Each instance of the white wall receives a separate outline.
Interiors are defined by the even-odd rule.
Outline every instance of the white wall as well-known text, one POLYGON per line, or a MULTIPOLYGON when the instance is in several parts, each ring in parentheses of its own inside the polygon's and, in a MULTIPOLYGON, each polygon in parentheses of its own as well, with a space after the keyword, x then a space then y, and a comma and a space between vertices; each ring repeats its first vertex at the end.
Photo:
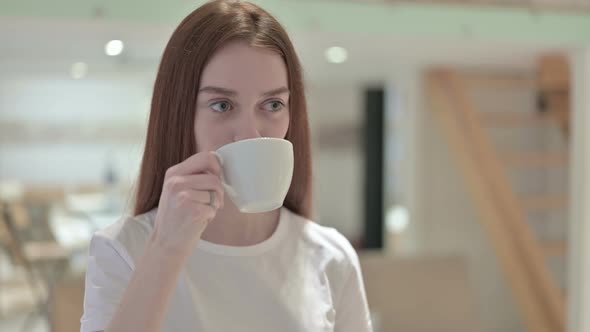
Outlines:
POLYGON ((569 313, 568 322, 568 332, 585 332, 590 331, 590 289, 588 282, 590 275, 590 228, 588 222, 590 218, 590 207, 588 203, 590 194, 590 178, 587 173, 590 166, 590 136, 588 132, 590 125, 590 74, 590 48, 578 51, 572 58, 573 62, 572 70, 574 81, 572 101, 573 111, 572 173, 571 182, 571 212, 569 235, 570 243, 569 257, 570 261, 569 270, 569 280, 570 284, 568 302, 569 313))
POLYGON ((336 227, 346 236, 350 239, 356 239, 362 235, 363 229, 363 208, 364 204, 363 193, 363 161, 361 129, 363 105, 363 86, 359 84, 347 83, 339 84, 309 84, 308 89, 308 108, 312 133, 313 147, 315 191, 317 205, 316 210, 321 224, 336 227), (322 129, 326 130, 350 127, 360 129, 349 134, 359 138, 357 142, 346 146, 331 146, 320 141, 322 129))
MULTIPOLYGON (((58 77, 6 77, 0 81, 0 123, 25 123, 34 127, 53 126, 74 127, 109 124, 126 125, 135 128, 145 128, 149 103, 149 82, 127 79, 95 79, 75 80, 58 77)), ((138 136, 136 141, 128 141, 123 144, 108 138, 94 142, 64 141, 52 138, 25 143, 13 142, 0 142, 0 179, 12 179, 35 184, 96 183, 102 181, 103 171, 108 161, 113 162, 121 180, 129 182, 134 180, 138 170, 138 163, 142 150, 142 137, 138 136)))
POLYGON ((421 78, 420 71, 413 67, 398 71, 386 86, 386 114, 385 133, 386 137, 385 152, 385 196, 386 220, 388 211, 394 207, 407 213, 406 217, 407 223, 405 227, 397 228, 394 232, 388 231, 385 242, 388 252, 403 256, 420 254, 423 250, 419 235, 422 234, 421 221, 424 220, 421 197, 421 187, 423 170, 424 166, 422 162, 424 153, 423 146, 423 132, 421 128, 424 122, 424 112, 421 111, 423 103, 421 92, 421 78))
POLYGON ((127 121, 136 122, 145 120, 146 108, 149 104, 150 90, 150 83, 133 79, 112 78, 94 79, 90 78, 78 80, 70 79, 63 77, 26 77, 10 76, 0 80, 0 120, 23 120, 32 122, 76 124, 80 123, 114 121, 127 121))

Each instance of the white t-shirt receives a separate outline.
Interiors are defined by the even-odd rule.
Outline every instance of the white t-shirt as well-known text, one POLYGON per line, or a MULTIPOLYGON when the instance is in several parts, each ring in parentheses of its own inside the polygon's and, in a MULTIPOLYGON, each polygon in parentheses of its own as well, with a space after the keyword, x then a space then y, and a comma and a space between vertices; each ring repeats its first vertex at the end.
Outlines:
MULTIPOLYGON (((200 239, 194 253, 188 259, 179 279, 166 314, 162 331, 169 332, 193 331, 198 332, 266 331, 303 332, 317 331, 360 332, 372 331, 371 322, 358 257, 348 240, 336 230, 307 220, 282 207, 277 228, 270 238, 256 245, 241 247, 219 245, 200 239)), ((90 245, 85 287, 84 312, 81 322, 81 332, 105 330, 114 314, 153 229, 156 213, 155 209, 142 215, 123 218, 114 224, 94 234, 90 245)))

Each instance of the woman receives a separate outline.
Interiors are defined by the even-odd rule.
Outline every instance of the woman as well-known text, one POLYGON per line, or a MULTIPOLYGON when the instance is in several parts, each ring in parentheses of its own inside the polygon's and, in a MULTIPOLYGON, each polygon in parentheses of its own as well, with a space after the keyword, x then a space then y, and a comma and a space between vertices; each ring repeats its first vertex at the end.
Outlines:
POLYGON ((298 331, 372 331, 358 257, 348 241, 335 229, 321 226, 311 221, 311 174, 310 141, 301 67, 293 46, 281 25, 268 13, 250 2, 214 1, 200 7, 183 20, 172 36, 163 55, 155 84, 145 150, 139 180, 135 213, 96 233, 92 238, 87 272, 82 331, 298 331), (292 183, 282 208, 260 214, 242 214, 224 194, 220 180, 221 166, 212 151, 228 143, 255 137, 272 137, 288 139, 293 145, 295 166, 292 183))

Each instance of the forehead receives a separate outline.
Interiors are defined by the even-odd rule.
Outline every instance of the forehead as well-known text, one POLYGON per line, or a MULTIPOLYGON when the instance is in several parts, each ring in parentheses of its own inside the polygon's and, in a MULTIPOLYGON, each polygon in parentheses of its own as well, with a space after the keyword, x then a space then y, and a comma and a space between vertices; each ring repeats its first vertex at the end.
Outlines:
POLYGON ((214 86, 237 90, 239 92, 250 92, 257 93, 274 89, 281 87, 288 87, 288 76, 286 66, 282 58, 278 53, 264 48, 251 46, 247 43, 243 41, 234 41, 225 45, 215 52, 212 56, 202 72, 200 86, 214 86))

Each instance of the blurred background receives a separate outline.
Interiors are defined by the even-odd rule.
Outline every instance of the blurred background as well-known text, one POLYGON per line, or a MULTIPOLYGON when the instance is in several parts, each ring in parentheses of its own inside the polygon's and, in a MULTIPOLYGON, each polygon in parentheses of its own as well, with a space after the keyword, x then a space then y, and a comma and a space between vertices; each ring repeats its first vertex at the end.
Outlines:
MULTIPOLYGON (((276 16, 287 27, 304 65, 313 138, 317 223, 335 227, 351 241, 359 253, 376 331, 528 332, 590 331, 590 291, 584 280, 590 278, 590 208, 590 135, 590 7, 590 0, 331 0, 260 0, 255 2, 276 16)), ((28 1, 0 0, 0 331, 79 331, 88 243, 93 232, 115 221, 130 209, 143 146, 152 89, 159 59, 169 37, 179 21, 204 1, 172 0, 83 0, 28 1)))

